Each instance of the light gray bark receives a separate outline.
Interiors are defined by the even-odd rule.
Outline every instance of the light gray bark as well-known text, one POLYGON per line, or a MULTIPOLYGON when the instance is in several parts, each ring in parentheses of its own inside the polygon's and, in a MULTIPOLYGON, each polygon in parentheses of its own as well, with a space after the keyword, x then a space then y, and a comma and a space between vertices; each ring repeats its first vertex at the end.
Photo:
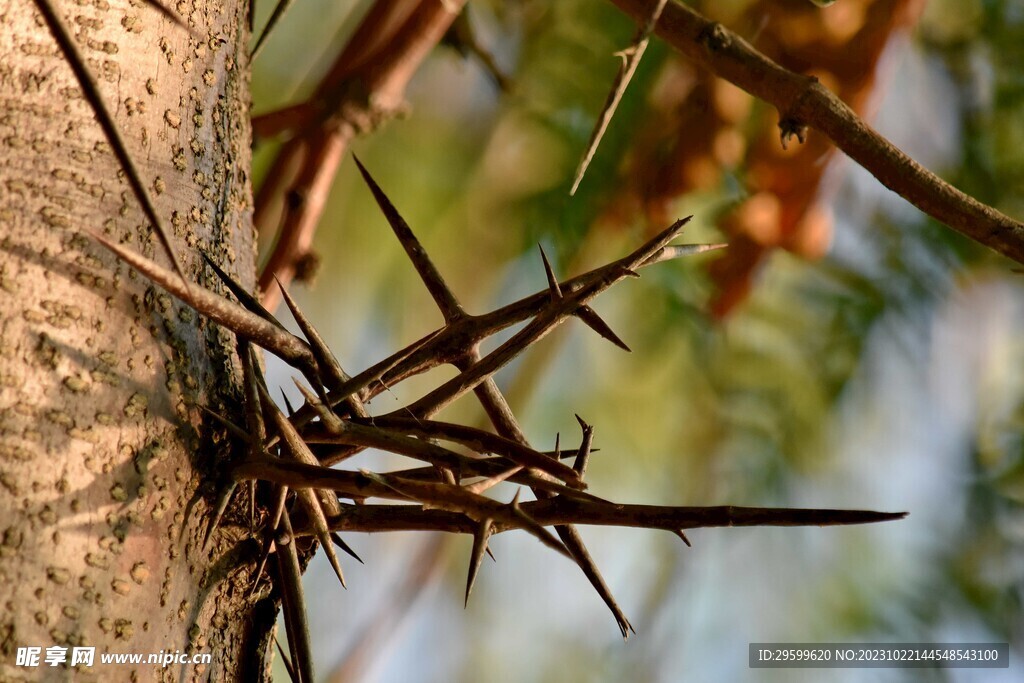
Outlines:
MULTIPOLYGON (((237 392, 232 338, 119 263, 80 230, 86 226, 123 241, 163 263, 169 262, 143 216, 63 56, 30 0, 5 0, 0 7, 0 680, 255 680, 264 675, 261 656, 274 618, 269 604, 247 600, 255 548, 238 525, 227 524, 206 551, 199 546, 228 443, 202 422, 198 406, 220 407, 237 392), (96 664, 77 670, 15 667, 18 646, 96 646, 96 664), (211 652, 211 666, 101 666, 98 652, 160 652, 211 652)), ((76 36, 152 193, 190 276, 216 288, 197 253, 201 248, 250 285, 255 274, 251 215, 246 4, 237 0, 189 0, 165 3, 180 13, 202 38, 194 38, 137 0, 52 0, 76 36)))

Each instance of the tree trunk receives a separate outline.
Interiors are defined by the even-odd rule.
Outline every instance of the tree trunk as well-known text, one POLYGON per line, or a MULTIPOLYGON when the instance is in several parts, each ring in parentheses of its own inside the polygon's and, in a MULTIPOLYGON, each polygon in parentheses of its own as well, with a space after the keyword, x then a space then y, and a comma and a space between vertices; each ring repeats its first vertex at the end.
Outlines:
MULTIPOLYGON (((0 18, 0 680, 260 680, 269 676, 263 657, 276 614, 269 599, 248 598, 257 549, 238 524, 225 526, 203 550, 202 535, 227 454, 227 441, 202 421, 199 405, 234 414, 239 382, 232 338, 119 263, 80 230, 96 229, 166 264, 167 258, 141 211, 75 79, 32 0, 4 0, 0 18), (212 654, 211 664, 148 664, 145 657, 159 653, 212 654), (74 646, 96 647, 94 664, 68 671, 74 646), (142 664, 100 664, 104 653, 142 653, 142 664), (42 647, 38 667, 18 666, 18 649, 42 647), (68 663, 51 669, 45 662, 48 647, 66 646, 68 663)), ((235 0, 163 0, 195 29, 195 38, 138 0, 52 0, 74 34, 139 167, 189 276, 213 287, 199 253, 202 249, 248 286, 255 280, 251 213, 246 4, 235 0)))

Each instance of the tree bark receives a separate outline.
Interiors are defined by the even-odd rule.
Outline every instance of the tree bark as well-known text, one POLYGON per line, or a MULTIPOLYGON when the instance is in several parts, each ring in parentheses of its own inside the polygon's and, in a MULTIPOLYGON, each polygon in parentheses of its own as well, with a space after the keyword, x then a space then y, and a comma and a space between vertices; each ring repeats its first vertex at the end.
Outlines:
MULTIPOLYGON (((0 11, 0 680, 260 680, 269 677, 264 655, 276 612, 269 598, 248 598, 256 548, 239 522, 219 530, 206 550, 201 547, 208 512, 228 443, 201 420, 200 405, 231 414, 239 391, 233 338, 122 265, 80 230, 95 229, 165 263, 167 258, 131 192, 74 77, 31 0, 7 0, 0 11), (96 647, 94 666, 16 666, 16 651, 31 647, 67 646, 96 647), (147 664, 145 657, 158 652, 211 653, 211 664, 147 664), (142 653, 143 664, 102 665, 102 653, 142 653)), ((195 38, 138 0, 51 0, 70 27, 131 150, 190 277, 216 289, 202 268, 201 249, 251 288, 255 263, 251 211, 246 3, 235 0, 186 0, 168 4, 195 30, 195 38)))

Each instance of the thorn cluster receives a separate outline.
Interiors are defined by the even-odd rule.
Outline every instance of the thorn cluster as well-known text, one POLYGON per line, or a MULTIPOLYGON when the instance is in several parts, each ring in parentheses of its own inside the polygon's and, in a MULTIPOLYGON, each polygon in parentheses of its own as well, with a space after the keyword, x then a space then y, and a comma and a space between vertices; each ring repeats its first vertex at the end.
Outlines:
POLYGON ((707 526, 855 524, 895 519, 903 515, 865 511, 711 507, 671 507, 615 504, 588 492, 585 480, 595 429, 577 416, 583 434, 578 448, 545 452, 532 447, 492 377, 501 368, 570 317, 578 319, 620 348, 629 348, 588 303, 622 279, 656 263, 725 245, 671 245, 689 219, 679 220, 627 256, 562 282, 541 249, 548 286, 535 294, 481 315, 469 314, 451 291, 404 219, 358 159, 361 174, 445 320, 440 328, 351 377, 287 292, 281 292, 305 339, 293 335, 245 289, 208 258, 207 263, 238 301, 231 301, 193 283, 187 289, 173 273, 94 232, 93 237, 157 284, 236 334, 243 375, 244 427, 221 415, 215 418, 247 446, 245 457, 229 466, 231 481, 217 502, 206 536, 211 537, 238 482, 262 482, 269 492, 267 509, 250 510, 251 519, 264 521, 258 533, 264 552, 255 582, 272 553, 276 556, 294 670, 310 666, 295 541, 319 542, 343 586, 343 574, 335 545, 361 562, 338 533, 429 530, 471 534, 473 538, 465 595, 467 602, 492 534, 519 529, 578 564, 613 614, 624 638, 634 629, 611 594, 575 525, 590 524, 665 529, 689 542, 682 530, 707 526), (365 406, 389 387, 444 364, 453 364, 460 373, 398 410, 372 417, 365 406), (305 401, 286 416, 272 400, 259 368, 254 346, 270 351, 294 367, 307 383, 296 380, 305 401), (493 431, 433 419, 441 409, 472 391, 490 419, 493 431), (415 466, 387 472, 335 467, 369 448, 382 449, 415 461, 415 466), (508 327, 526 322, 511 338, 484 356, 480 343, 508 327), (519 486, 509 503, 484 494, 501 481, 519 486), (523 489, 529 489, 536 500, 519 502, 523 489))

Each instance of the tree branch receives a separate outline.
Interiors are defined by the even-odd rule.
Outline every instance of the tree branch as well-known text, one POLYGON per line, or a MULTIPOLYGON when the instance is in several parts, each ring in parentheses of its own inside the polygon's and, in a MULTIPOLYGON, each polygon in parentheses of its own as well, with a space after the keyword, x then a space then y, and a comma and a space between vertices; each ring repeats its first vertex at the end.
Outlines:
MULTIPOLYGON (((832 139, 834 144, 888 187, 927 214, 964 235, 1024 265, 1024 224, 968 196, 920 165, 859 118, 849 107, 812 77, 801 75, 783 68, 759 52, 743 39, 720 24, 710 21, 682 3, 672 3, 666 6, 654 32, 683 54, 708 70, 777 108, 780 113, 780 125, 783 141, 794 135, 801 137, 808 126, 832 139)), ((612 0, 615 4, 637 21, 644 21, 658 0, 612 0)))

